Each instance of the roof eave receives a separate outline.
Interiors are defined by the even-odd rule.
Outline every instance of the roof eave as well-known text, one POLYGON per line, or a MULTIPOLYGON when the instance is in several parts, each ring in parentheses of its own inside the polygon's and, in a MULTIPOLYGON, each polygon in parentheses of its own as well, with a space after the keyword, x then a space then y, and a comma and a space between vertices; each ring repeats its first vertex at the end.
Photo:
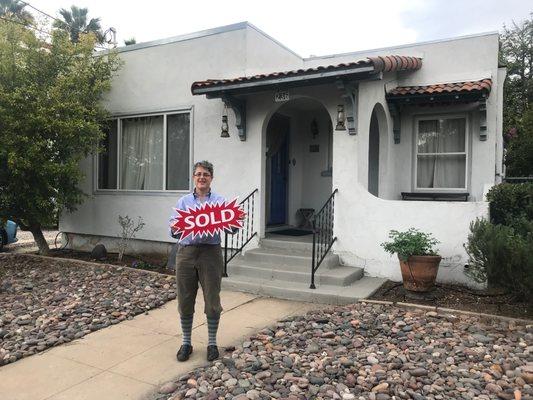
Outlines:
POLYGON ((478 91, 474 92, 458 92, 452 93, 448 92, 444 93, 420 94, 388 95, 386 97, 388 102, 407 105, 412 104, 426 104, 439 103, 462 102, 473 102, 488 98, 489 93, 487 91, 478 91))
POLYGON ((276 78, 272 78, 248 82, 225 84, 211 85, 204 87, 192 87, 191 91, 193 95, 206 95, 216 97, 216 93, 221 93, 245 91, 259 91, 268 90, 274 87, 279 87, 280 85, 289 86, 306 86, 324 81, 334 81, 340 79, 345 79, 370 78, 376 72, 373 64, 360 67, 318 72, 304 74, 300 74, 293 76, 283 76, 276 78))

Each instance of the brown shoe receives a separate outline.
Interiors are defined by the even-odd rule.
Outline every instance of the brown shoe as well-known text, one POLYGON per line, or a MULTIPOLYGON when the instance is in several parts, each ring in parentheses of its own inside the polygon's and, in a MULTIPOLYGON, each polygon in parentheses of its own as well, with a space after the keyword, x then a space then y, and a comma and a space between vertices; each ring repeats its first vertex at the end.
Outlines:
POLYGON ((207 346, 207 360, 211 362, 219 358, 219 351, 217 346, 215 345, 211 345, 207 346))
POLYGON ((193 351, 193 349, 192 345, 188 344, 183 344, 180 348, 176 355, 178 361, 183 362, 188 360, 193 351))

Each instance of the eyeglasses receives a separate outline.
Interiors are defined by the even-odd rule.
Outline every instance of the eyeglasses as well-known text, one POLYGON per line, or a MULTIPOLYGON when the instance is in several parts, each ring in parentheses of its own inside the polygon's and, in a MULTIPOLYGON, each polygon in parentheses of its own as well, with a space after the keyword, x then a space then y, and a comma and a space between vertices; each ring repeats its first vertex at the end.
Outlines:
POLYGON ((208 178, 212 176, 211 175, 210 173, 206 173, 196 172, 198 173, 195 173, 192 175, 199 178, 200 177, 208 178))

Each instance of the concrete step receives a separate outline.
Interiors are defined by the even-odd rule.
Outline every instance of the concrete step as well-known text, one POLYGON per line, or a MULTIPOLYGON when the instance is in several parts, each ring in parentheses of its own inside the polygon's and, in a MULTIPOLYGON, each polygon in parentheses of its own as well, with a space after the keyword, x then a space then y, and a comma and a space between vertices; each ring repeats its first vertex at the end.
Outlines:
POLYGON ((312 238, 310 243, 308 240, 310 239, 305 239, 306 241, 299 241, 291 237, 284 236, 280 235, 272 235, 268 238, 261 239, 261 247, 273 249, 287 249, 302 250, 312 252, 312 238))
MULTIPOLYGON (((232 276, 237 275, 249 278, 258 278, 268 280, 277 280, 291 282, 310 283, 311 271, 311 265, 279 265, 268 262, 251 261, 245 257, 236 257, 228 266, 228 275, 232 276)), ((340 265, 333 268, 324 268, 321 266, 315 274, 315 280, 316 284, 321 284, 342 286, 346 286, 359 279, 363 276, 364 272, 362 268, 357 267, 341 266, 340 265)))
MULTIPOLYGON (((311 251, 296 249, 280 249, 260 247, 248 251, 244 254, 243 258, 247 261, 265 263, 269 263, 273 265, 296 266, 306 266, 311 268, 312 256, 311 251)), ((326 255, 320 267, 321 268, 331 268, 339 265, 339 257, 331 252, 326 255)))
POLYGON ((269 280, 257 278, 251 278, 239 275, 235 275, 222 279, 222 287, 225 289, 239 291, 285 299, 337 305, 352 303, 370 296, 387 280, 383 278, 364 277, 354 282, 350 286, 341 287, 334 285, 328 285, 324 284, 318 285, 316 289, 310 289, 308 283, 295 282, 291 281, 269 280))

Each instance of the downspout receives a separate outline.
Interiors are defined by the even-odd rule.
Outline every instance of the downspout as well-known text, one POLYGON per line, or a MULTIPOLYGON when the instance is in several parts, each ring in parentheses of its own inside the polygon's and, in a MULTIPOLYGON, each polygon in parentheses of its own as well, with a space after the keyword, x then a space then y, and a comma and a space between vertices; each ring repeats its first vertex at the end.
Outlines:
POLYGON ((497 99, 496 131, 496 139, 495 143, 496 147, 495 162, 495 184, 500 184, 505 176, 504 156, 503 139, 503 98, 504 84, 507 72, 506 67, 500 67, 497 71, 497 80, 498 84, 497 91, 498 94, 497 99))

